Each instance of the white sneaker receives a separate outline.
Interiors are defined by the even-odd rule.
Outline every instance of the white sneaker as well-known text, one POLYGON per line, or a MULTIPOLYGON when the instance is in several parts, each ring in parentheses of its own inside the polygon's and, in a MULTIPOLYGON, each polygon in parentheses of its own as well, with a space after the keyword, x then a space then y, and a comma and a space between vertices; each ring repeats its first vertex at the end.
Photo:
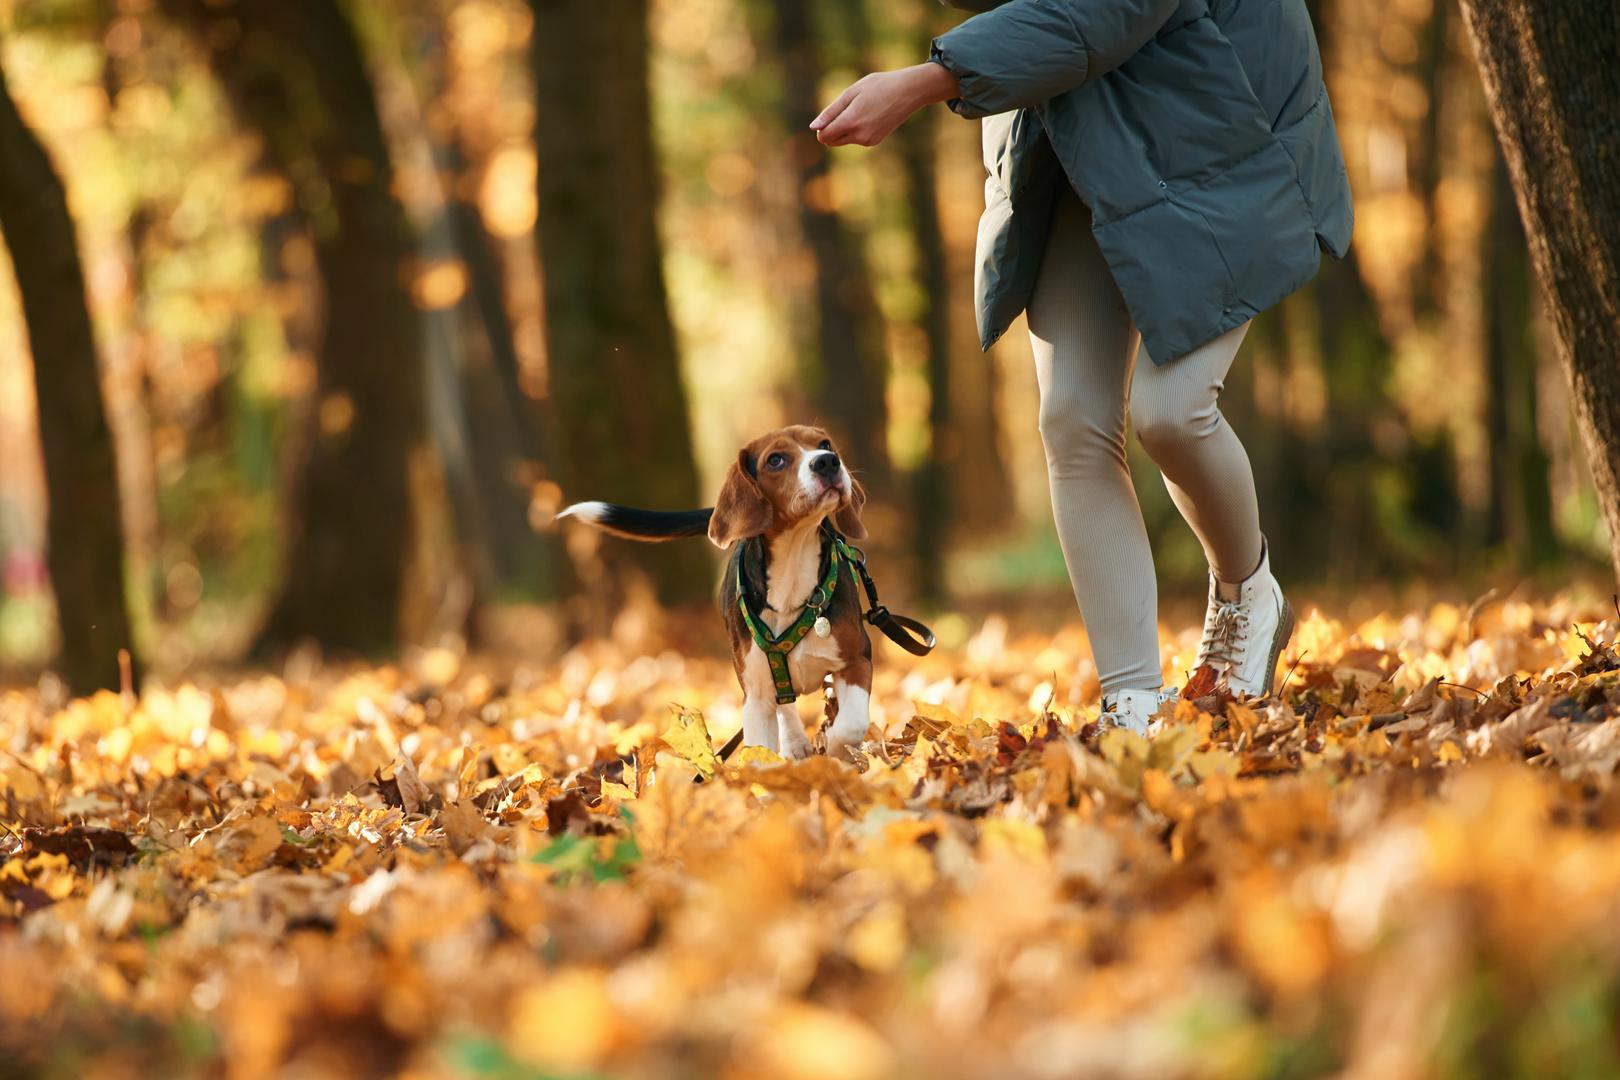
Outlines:
POLYGON ((1179 691, 1173 688, 1148 690, 1138 689, 1124 689, 1103 696, 1099 721, 1106 726, 1122 727, 1142 735, 1147 735, 1151 720, 1162 706, 1177 699, 1179 691))
POLYGON ((1229 601, 1220 597, 1215 576, 1211 574, 1204 631, 1196 663, 1209 666, 1222 676, 1232 693, 1248 697, 1264 697, 1272 692, 1277 662, 1294 629, 1293 612, 1269 568, 1269 550, 1264 548, 1260 565, 1252 575, 1238 586, 1238 598, 1229 601))

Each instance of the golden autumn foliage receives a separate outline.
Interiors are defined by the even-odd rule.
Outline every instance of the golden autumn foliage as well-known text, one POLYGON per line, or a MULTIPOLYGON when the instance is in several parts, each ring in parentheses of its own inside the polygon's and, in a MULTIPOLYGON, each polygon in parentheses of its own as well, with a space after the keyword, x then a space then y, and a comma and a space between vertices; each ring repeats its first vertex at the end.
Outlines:
MULTIPOLYGON (((259 674, 124 699, 109 693, 48 713, 31 692, 0 697, 0 1073, 43 1076, 848 1078, 1613 1075, 1620 971, 1620 668, 1613 620, 1564 600, 1448 607, 1350 626, 1313 613, 1296 637, 1282 701, 1240 705, 1195 684, 1150 739, 1098 728, 1062 671, 1080 669, 1081 634, 1020 638, 995 619, 964 645, 924 660, 881 656, 868 754, 858 768, 820 757, 790 765, 754 749, 719 763, 712 749, 736 722, 736 692, 724 660, 581 646, 546 670, 509 670, 448 654, 290 681, 259 674)), ((1186 639, 1167 640, 1172 665, 1185 658, 1186 639)))

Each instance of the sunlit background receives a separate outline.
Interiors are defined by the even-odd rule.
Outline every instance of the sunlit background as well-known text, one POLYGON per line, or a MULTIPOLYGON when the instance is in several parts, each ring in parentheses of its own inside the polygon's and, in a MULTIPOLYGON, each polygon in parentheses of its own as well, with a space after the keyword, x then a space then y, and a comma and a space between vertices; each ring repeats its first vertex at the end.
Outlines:
MULTIPOLYGON (((696 491, 711 493, 742 441, 782 421, 821 420, 880 460, 853 462, 870 477, 875 555, 886 590, 931 610, 1066 608, 1066 579, 1050 524, 1028 348, 1021 325, 983 356, 971 323, 972 243, 982 199, 977 125, 933 109, 877 150, 838 150, 823 176, 803 127, 817 105, 866 70, 916 62, 932 35, 961 17, 929 1, 764 4, 758 0, 661 0, 651 6, 649 59, 662 257, 692 440, 652 433, 657 456, 696 469, 696 491), (864 412, 827 413, 853 370, 879 389, 864 412), (827 325, 850 323, 851 355, 822 356, 827 325)), ((1222 401, 1255 460, 1269 536, 1284 578, 1324 593, 1423 581, 1466 595, 1494 584, 1582 577, 1607 550, 1471 54, 1455 11, 1430 0, 1314 4, 1358 216, 1353 255, 1254 327, 1222 401)), ((23 116, 40 136, 67 188, 93 316, 122 499, 128 601, 138 656, 159 673, 244 658, 289 574, 290 494, 312 438, 342 433, 367 401, 318 392, 323 281, 298 184, 231 103, 206 50, 221 45, 153 0, 0 0, 0 61, 23 116)), ((394 0, 341 5, 354 25, 414 248, 398 275, 420 319, 421 356, 400 355, 398 378, 426 388, 425 448, 409 461, 410 522, 350 521, 376 545, 409 545, 399 631, 407 642, 505 642, 540 652, 597 628, 635 636, 690 596, 643 584, 606 614, 592 610, 604 573, 598 540, 554 531, 550 514, 571 498, 627 498, 636 492, 568 490, 569 418, 594 406, 552 388, 541 281, 574 268, 541 266, 537 252, 536 67, 568 46, 534 40, 530 8, 507 0, 394 0), (447 226, 458 208, 471 208, 473 228, 447 226)), ((46 557, 46 509, 27 338, 8 263, 0 276, 0 670, 31 679, 51 657, 56 633, 46 557)), ((1169 595, 1202 591, 1202 554, 1143 457, 1137 481, 1169 595)), ((601 70, 601 80, 635 80, 636 70, 601 70)), ((644 385, 614 387, 633 406, 644 385)))

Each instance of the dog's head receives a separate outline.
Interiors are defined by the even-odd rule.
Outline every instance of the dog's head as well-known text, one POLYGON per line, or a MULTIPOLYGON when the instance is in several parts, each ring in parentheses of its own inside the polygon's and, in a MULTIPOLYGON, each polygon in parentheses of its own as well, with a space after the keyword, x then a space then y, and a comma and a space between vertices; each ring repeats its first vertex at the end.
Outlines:
POLYGON ((723 549, 740 539, 789 531, 799 525, 832 517, 839 530, 854 540, 867 536, 860 516, 867 496, 841 459, 828 433, 818 427, 792 426, 765 434, 746 445, 728 470, 708 528, 709 539, 723 549))

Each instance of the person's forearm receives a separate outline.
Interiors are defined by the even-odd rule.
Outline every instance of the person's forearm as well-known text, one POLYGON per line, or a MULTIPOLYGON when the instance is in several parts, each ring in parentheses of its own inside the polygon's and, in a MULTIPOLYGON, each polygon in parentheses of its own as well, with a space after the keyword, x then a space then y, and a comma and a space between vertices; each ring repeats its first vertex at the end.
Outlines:
POLYGON ((879 143, 914 112, 931 104, 949 101, 959 96, 957 78, 942 65, 931 61, 892 71, 873 73, 856 82, 809 124, 824 144, 834 146, 853 144, 870 146, 879 143))
POLYGON ((905 70, 917 72, 916 80, 919 96, 918 108, 925 105, 947 102, 960 96, 957 78, 940 62, 929 60, 905 70))

